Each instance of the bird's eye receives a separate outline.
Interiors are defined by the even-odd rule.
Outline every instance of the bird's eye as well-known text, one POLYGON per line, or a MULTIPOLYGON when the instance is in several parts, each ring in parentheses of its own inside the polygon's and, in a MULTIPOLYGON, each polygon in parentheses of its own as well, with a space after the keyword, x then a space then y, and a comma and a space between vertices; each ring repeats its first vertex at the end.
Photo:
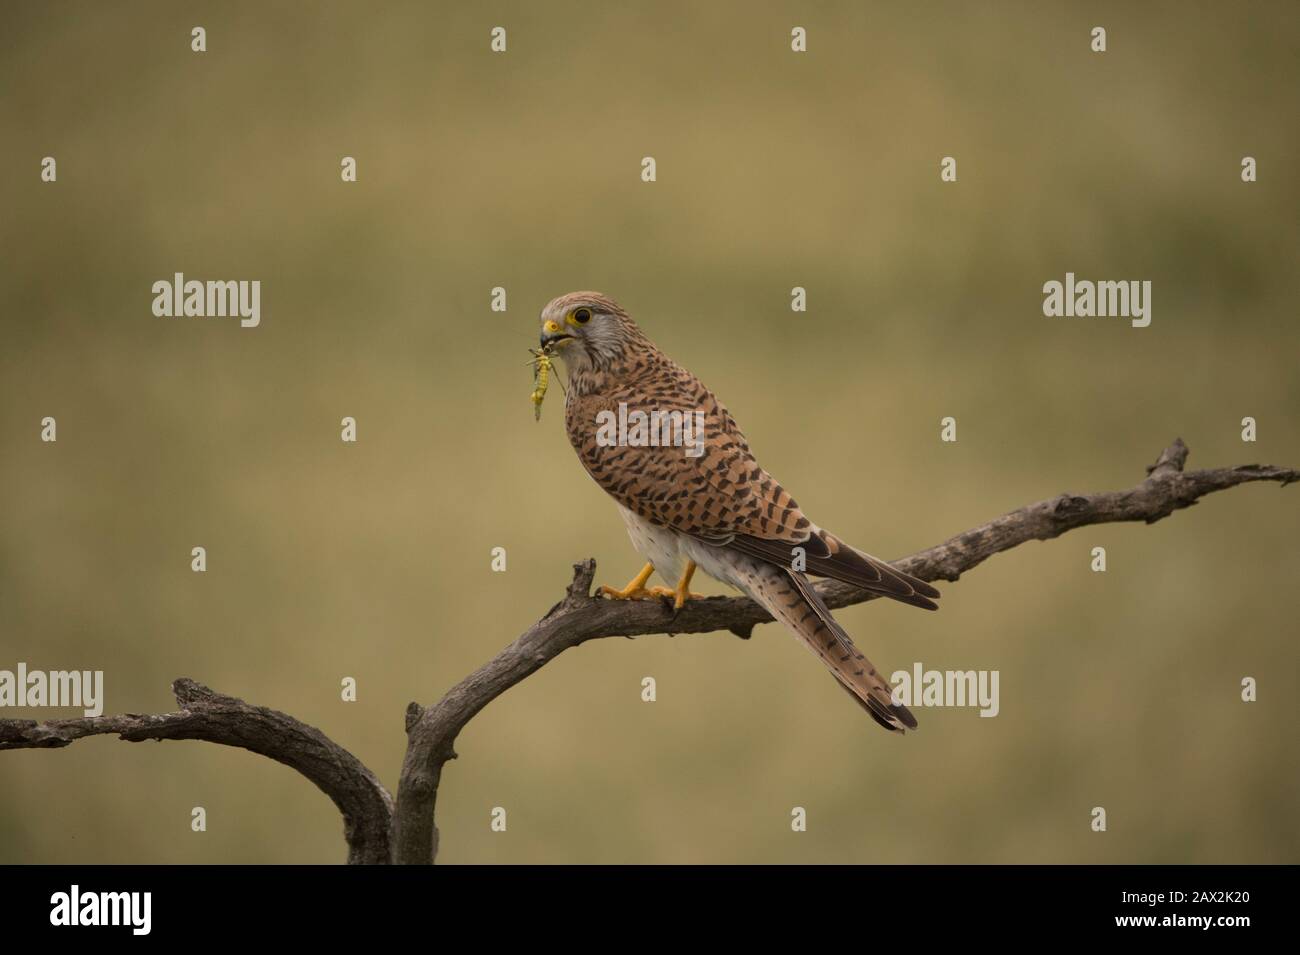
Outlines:
POLYGON ((573 314, 573 320, 579 324, 585 324, 591 319, 592 315, 591 310, 587 308, 578 308, 573 314))

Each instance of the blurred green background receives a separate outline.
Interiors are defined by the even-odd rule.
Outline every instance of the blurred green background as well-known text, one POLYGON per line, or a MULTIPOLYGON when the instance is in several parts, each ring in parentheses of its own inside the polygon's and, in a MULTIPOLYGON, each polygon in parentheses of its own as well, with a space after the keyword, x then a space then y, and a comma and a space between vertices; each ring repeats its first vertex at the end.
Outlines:
MULTIPOLYGON (((172 710, 169 681, 183 675, 318 725, 395 787, 408 701, 432 702, 558 600, 575 559, 596 556, 601 581, 621 584, 640 566, 613 508, 567 447, 558 392, 534 424, 526 359, 543 303, 576 287, 606 291, 729 404, 759 457, 819 523, 883 558, 903 556, 1031 500, 1132 485, 1175 435, 1191 446, 1191 466, 1300 462, 1296 319, 1298 8, 1292 3, 1031 4, 309 4, 7 3, 0 9, 0 229, 0 667, 104 669, 109 713, 172 710), (1041 285, 1069 270, 1082 278, 1152 280, 1153 324, 1044 318, 1041 285), (153 317, 151 284, 177 271, 198 279, 261 279, 262 323, 153 317), (789 52, 791 26, 808 28, 809 53, 789 52), (358 444, 338 440, 343 415, 359 420, 358 444), (939 182, 940 157, 957 157, 959 181, 939 182), (508 53, 488 52, 494 25, 508 28, 508 53), (938 441, 944 415, 958 418, 958 443, 938 441), (1109 52, 1089 51, 1092 26, 1107 27, 1109 52), (1258 158, 1259 182, 1240 182, 1242 156, 1258 158), (359 182, 340 182, 341 157, 357 157, 359 182), (806 315, 788 309, 794 285, 809 289, 806 315), (208 548, 208 573, 190 572, 192 546, 208 548), (38 440, 43 416, 58 418, 57 444, 38 440), (640 182, 642 156, 658 159, 658 182, 640 182), (1258 443, 1240 441, 1244 415, 1259 420, 1258 443), (38 179, 45 155, 58 159, 58 183, 38 179), (189 50, 194 25, 207 28, 208 53, 189 50), (496 285, 508 288, 508 312, 488 310, 496 285), (359 701, 339 700, 345 676, 358 679, 359 701), (508 572, 490 572, 496 546, 508 548, 508 572)), ((937 615, 879 601, 838 615, 881 668, 999 669, 1002 715, 922 709, 920 732, 895 739, 878 730, 791 637, 769 625, 746 644, 727 634, 597 641, 567 653, 478 715, 461 738, 438 799, 443 862, 1297 862, 1300 838, 1296 713, 1297 490, 1255 484, 1215 496, 1154 526, 1099 526, 1014 550, 947 586, 937 615), (1239 702, 1241 677, 1258 678, 1260 702, 1239 702), (1108 548, 1109 572, 1089 572, 1091 547, 1108 548), (1091 807, 1107 807, 1109 832, 1089 831, 1091 807), (508 809, 508 832, 489 831, 492 806, 508 809), (808 832, 790 832, 791 807, 808 809, 808 832), (640 702, 645 675, 658 679, 658 702, 640 702)), ((289 769, 244 752, 201 743, 126 744, 105 736, 65 750, 0 753, 0 862, 340 862, 341 821, 329 800, 289 769), (190 832, 191 807, 208 809, 208 832, 190 832)), ((71 711, 6 710, 5 715, 48 719, 71 711)))

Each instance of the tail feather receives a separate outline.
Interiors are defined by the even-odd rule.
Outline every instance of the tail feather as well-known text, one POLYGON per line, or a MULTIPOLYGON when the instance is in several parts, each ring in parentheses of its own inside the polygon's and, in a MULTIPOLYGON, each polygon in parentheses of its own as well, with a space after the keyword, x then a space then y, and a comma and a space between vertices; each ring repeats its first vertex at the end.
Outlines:
POLYGON ((907 708, 893 702, 890 686, 871 663, 856 647, 804 575, 772 565, 755 561, 746 588, 752 598, 766 609, 821 659, 841 686, 861 705, 876 722, 887 730, 900 733, 917 727, 917 721, 907 708))

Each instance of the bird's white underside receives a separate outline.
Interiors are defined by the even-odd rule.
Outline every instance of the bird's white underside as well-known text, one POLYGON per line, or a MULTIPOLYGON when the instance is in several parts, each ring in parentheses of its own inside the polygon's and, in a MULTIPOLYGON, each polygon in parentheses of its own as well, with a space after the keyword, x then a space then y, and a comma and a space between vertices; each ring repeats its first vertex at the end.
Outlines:
POLYGON ((701 542, 674 530, 653 525, 630 510, 618 505, 634 549, 652 564, 667 586, 676 586, 687 559, 693 560, 700 571, 751 596, 748 576, 745 572, 747 561, 730 560, 728 552, 701 542))

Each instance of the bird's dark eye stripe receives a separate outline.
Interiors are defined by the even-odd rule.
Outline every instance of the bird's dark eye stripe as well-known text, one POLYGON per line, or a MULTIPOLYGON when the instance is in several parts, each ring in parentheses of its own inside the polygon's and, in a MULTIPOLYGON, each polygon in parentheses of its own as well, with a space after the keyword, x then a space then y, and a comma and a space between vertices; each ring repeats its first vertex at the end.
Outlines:
POLYGON ((586 308, 580 308, 575 311, 573 316, 575 321, 581 324, 589 321, 591 317, 591 311, 586 308))

